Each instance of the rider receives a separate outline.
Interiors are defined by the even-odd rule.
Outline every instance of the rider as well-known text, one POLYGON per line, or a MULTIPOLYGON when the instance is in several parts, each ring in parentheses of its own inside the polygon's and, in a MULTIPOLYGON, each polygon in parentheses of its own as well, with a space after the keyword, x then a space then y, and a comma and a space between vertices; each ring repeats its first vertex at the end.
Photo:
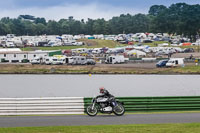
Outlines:
POLYGON ((100 87, 99 89, 101 94, 103 94, 98 96, 99 97, 107 97, 108 99, 108 101, 110 101, 114 107, 116 105, 115 101, 115 97, 109 93, 110 92, 103 87, 100 87))
POLYGON ((99 96, 102 97, 110 97, 108 98, 115 97, 109 93, 108 90, 107 91, 104 87, 100 87, 99 89, 101 94, 103 94, 99 96))

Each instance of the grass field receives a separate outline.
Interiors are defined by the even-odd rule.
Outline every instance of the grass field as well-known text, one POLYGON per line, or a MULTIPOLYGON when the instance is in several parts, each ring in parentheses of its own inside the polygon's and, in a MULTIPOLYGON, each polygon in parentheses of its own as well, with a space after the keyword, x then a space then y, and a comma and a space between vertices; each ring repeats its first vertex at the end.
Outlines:
MULTIPOLYGON (((85 45, 81 46, 65 46, 49 47, 29 47, 21 48, 22 51, 26 51, 43 50, 67 50, 79 48, 98 48, 107 47, 112 48, 126 46, 129 44, 121 44, 115 41, 109 40, 101 40, 95 39, 91 40, 87 39, 81 39, 78 41, 84 42, 85 45)), ((152 43, 144 43, 142 44, 147 45, 151 47, 157 47, 158 44, 167 43, 169 42, 161 41, 156 41, 152 43)), ((195 51, 198 51, 198 46, 179 46, 182 48, 194 48, 195 51)), ((134 44, 138 44, 136 41, 134 44)))
POLYGON ((146 124, 140 125, 142 124, 128 125, 110 125, 90 126, 66 126, 48 127, 29 127, 9 128, 0 128, 0 132, 3 133, 199 133, 200 129, 200 123, 191 123, 189 124, 146 124))
POLYGON ((126 44, 121 44, 117 42, 109 40, 100 40, 96 39, 92 40, 85 39, 82 39, 78 41, 84 42, 85 45, 81 46, 65 46, 49 47, 31 47, 21 48, 21 50, 26 51, 41 50, 66 50, 80 48, 99 48, 106 47, 113 48, 122 46, 126 46, 126 44))
MULTIPOLYGON (((65 46, 49 47, 29 47, 21 48, 22 51, 26 51, 43 50, 67 50, 79 48, 98 48, 107 47, 112 48, 126 46, 129 44, 121 44, 115 41, 107 40, 100 40, 96 39, 92 40, 84 39, 80 39, 82 40, 78 40, 83 42, 86 44, 82 46, 65 46)), ((161 41, 155 41, 157 42, 149 43, 144 43, 142 44, 147 45, 151 47, 157 47, 158 44, 167 43, 169 42, 161 41)), ((192 48, 196 51, 198 51, 198 46, 179 46, 182 48, 192 48)), ((140 43, 135 42, 134 44, 138 44, 140 43)))
MULTIPOLYGON (((66 50, 80 48, 98 48, 107 47, 112 48, 126 46, 129 44, 121 44, 115 41, 109 40, 101 40, 95 39, 91 40, 85 39, 81 39, 78 41, 84 42, 85 45, 81 46, 65 46, 49 47, 31 47, 21 48, 21 50, 26 51, 42 50, 66 50)), ((158 42, 150 43, 144 43, 144 45, 148 45, 152 47, 156 47, 157 45, 155 44, 167 43, 163 41, 156 41, 158 42)), ((139 43, 135 43, 133 44, 137 44, 139 43)))

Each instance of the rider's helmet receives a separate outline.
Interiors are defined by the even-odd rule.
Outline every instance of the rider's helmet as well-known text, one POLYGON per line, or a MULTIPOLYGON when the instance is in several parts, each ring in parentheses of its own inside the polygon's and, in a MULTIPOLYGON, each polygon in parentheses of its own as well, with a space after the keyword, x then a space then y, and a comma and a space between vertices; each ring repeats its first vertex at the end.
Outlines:
POLYGON ((105 90, 105 88, 103 87, 100 87, 99 89, 101 94, 102 93, 103 94, 105 90))

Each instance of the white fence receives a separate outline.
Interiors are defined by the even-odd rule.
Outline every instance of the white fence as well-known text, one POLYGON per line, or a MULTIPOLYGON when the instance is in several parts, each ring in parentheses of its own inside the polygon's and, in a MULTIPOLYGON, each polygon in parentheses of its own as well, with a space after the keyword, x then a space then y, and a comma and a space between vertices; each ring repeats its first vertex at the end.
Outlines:
POLYGON ((84 112, 84 102, 83 97, 58 97, 52 98, 54 97, 51 97, 47 98, 0 98, 0 115, 42 115, 61 114, 83 114, 84 112))

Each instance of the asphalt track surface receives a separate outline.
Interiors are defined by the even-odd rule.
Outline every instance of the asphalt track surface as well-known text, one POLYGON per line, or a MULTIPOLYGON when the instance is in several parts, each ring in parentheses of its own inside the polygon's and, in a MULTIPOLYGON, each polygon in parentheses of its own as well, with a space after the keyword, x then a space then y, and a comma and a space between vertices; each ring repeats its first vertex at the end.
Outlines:
POLYGON ((200 113, 175 113, 171 114, 125 114, 124 116, 104 115, 99 115, 95 117, 90 117, 86 115, 75 115, 55 116, 26 116, 0 117, 0 127, 30 127, 51 126, 70 126, 91 125, 110 125, 131 124, 149 124, 180 123, 199 123, 200 121, 200 113))

